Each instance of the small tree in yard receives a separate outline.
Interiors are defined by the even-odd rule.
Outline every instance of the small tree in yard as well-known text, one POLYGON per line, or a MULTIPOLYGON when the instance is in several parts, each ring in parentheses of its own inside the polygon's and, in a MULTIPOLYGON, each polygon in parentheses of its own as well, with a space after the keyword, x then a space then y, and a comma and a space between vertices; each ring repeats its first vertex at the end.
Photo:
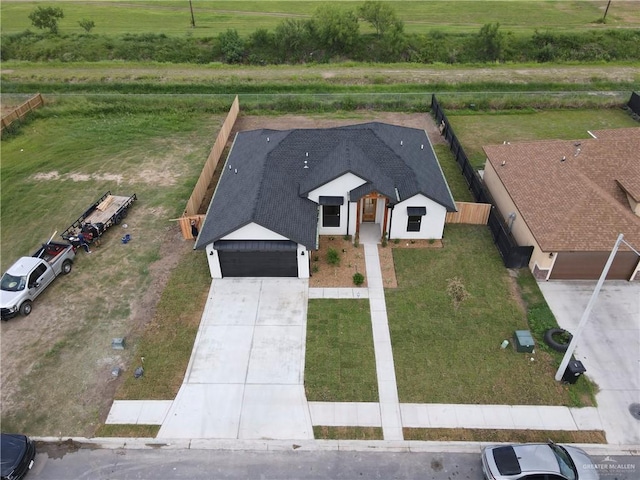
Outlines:
POLYGON ((65 17, 62 9, 58 7, 47 7, 39 6, 29 14, 29 18, 31 21, 33 26, 40 29, 48 29, 53 34, 58 34, 58 21, 65 17))
POLYGON ((95 23, 93 20, 83 19, 77 23, 84 29, 86 33, 90 33, 91 30, 95 27, 95 23))
POLYGON ((455 310, 457 310, 462 302, 471 296, 469 292, 466 289, 462 280, 458 277, 453 277, 455 278, 447 279, 447 294, 451 297, 455 310))

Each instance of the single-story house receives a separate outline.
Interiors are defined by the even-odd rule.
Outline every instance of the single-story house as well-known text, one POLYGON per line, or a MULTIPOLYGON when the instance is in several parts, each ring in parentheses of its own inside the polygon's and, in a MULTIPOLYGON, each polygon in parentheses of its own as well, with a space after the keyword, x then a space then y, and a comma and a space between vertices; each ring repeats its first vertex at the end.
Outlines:
POLYGON ((357 236, 361 224, 365 222, 377 225, 381 236, 386 233, 388 239, 442 239, 446 212, 456 211, 455 203, 428 137, 423 130, 373 122, 364 124, 322 129, 297 129, 282 131, 264 129, 239 132, 235 138, 194 248, 206 250, 212 278, 242 276, 276 276, 309 277, 309 252, 317 250, 320 235, 357 236))
POLYGON ((590 132, 591 138, 576 140, 556 140, 507 143, 483 147, 487 158, 483 176, 483 180, 519 245, 534 245, 529 266, 537 279, 598 279, 620 233, 633 249, 622 243, 609 272, 607 279, 640 279, 640 259, 634 250, 640 250, 640 128, 623 128, 590 132))

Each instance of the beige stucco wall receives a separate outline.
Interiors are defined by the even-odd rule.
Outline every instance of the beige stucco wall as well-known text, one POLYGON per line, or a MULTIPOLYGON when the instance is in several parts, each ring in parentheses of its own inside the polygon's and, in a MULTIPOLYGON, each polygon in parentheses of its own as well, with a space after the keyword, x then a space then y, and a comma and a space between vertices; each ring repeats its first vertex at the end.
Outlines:
POLYGON ((547 270, 552 268, 555 258, 549 256, 550 252, 546 252, 542 251, 535 238, 529 229, 518 209, 499 178, 494 168, 490 162, 486 161, 483 179, 486 186, 493 197, 498 209, 507 222, 510 213, 514 212, 516 216, 511 230, 518 244, 522 246, 533 245, 534 249, 529 263, 529 267, 532 271, 537 263, 539 269, 547 270))
POLYGON ((633 211, 635 215, 640 216, 640 203, 635 201, 629 194, 626 194, 627 198, 628 201, 632 211, 633 211))

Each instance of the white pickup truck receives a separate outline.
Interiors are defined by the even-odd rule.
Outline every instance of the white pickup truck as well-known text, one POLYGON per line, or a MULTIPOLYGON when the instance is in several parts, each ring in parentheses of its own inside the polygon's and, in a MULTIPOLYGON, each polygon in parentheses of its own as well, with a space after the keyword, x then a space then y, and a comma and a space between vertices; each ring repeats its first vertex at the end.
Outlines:
POLYGON ((22 257, 10 267, 0 280, 0 316, 3 321, 9 320, 19 313, 25 316, 31 314, 33 300, 60 274, 67 274, 71 271, 76 249, 72 244, 60 243, 49 241, 30 257, 22 257))

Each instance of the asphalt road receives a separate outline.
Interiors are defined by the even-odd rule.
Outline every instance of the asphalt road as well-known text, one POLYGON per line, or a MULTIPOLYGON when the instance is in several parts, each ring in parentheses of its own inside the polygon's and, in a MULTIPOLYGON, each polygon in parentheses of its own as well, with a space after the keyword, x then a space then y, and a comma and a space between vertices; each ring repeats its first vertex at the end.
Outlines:
MULTIPOLYGON (((324 479, 347 480, 379 479, 482 480, 479 454, 475 453, 412 453, 333 451, 258 451, 158 449, 124 450, 118 449, 82 449, 71 452, 39 452, 34 467, 26 480, 161 480, 184 479, 200 480, 235 479, 286 480, 300 479, 309 480, 324 479)), ((637 480, 640 476, 640 456, 593 456, 594 461, 600 469, 601 480, 637 480)))

